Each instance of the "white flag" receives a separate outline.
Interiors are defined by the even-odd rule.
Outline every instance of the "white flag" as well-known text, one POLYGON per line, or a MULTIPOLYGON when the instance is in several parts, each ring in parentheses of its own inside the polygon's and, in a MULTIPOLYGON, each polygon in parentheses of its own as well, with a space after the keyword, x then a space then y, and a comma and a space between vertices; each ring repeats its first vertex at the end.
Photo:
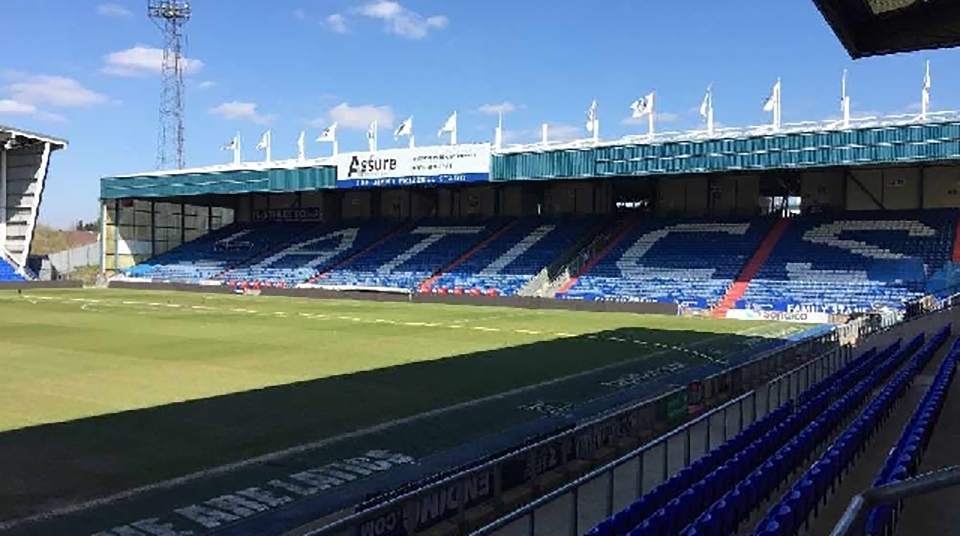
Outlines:
POLYGON ((595 98, 592 102, 587 114, 587 120, 586 127, 587 131, 592 133, 595 132, 597 125, 597 102, 595 98))
POLYGON ((638 99, 631 104, 630 107, 633 112, 632 115, 633 118, 639 118, 653 113, 654 93, 651 92, 650 94, 638 99))
POLYGON ((328 127, 320 134, 316 140, 318 142, 331 142, 335 141, 336 137, 337 123, 334 123, 328 127))
POLYGON ((699 112, 704 119, 708 119, 712 108, 712 91, 709 87, 704 97, 699 112))
POLYGON ((780 92, 780 81, 778 80, 774 86, 770 96, 766 100, 763 107, 763 111, 768 112, 772 112, 776 110, 777 106, 779 106, 780 92))
POLYGON ((225 144, 220 149, 226 151, 231 150, 236 150, 236 149, 238 145, 238 141, 237 137, 234 137, 231 141, 225 144))
POLYGON ((256 150, 264 150, 269 148, 271 143, 271 133, 268 129, 262 136, 260 140, 256 146, 256 150))
POLYGON ((457 112, 455 111, 449 116, 445 123, 438 133, 438 137, 439 137, 446 133, 452 133, 456 132, 457 128, 457 112))
POLYGON ((395 132, 394 137, 398 138, 402 136, 411 136, 413 132, 412 116, 402 122, 395 132))
POLYGON ((298 159, 303 160, 305 157, 305 131, 301 131, 300 135, 299 135, 297 143, 298 151, 298 159))

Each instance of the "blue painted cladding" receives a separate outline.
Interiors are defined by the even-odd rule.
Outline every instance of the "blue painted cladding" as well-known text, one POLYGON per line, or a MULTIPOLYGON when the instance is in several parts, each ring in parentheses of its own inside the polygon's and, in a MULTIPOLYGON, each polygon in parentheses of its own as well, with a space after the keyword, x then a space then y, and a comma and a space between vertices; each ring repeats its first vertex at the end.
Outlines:
POLYGON ((752 171, 953 160, 960 157, 960 122, 889 126, 841 131, 799 132, 745 138, 671 142, 501 154, 494 155, 492 165, 492 179, 496 181, 514 180, 709 173, 747 170, 752 171))
POLYGON ((336 187, 336 167, 325 167, 299 168, 282 168, 259 170, 245 170, 134 177, 126 178, 102 178, 101 183, 101 199, 141 198, 154 198, 216 194, 226 195, 248 193, 309 191, 336 187))

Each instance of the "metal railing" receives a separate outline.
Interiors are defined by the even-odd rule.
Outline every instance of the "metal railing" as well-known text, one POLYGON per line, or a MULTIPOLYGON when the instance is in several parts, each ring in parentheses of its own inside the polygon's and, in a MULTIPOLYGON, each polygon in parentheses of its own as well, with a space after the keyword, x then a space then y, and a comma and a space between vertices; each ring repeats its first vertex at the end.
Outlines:
POLYGON ((578 536, 633 502, 640 496, 649 491, 788 400, 796 399, 803 391, 849 362, 851 353, 848 347, 829 352, 778 377, 762 388, 748 392, 682 426, 575 480, 547 495, 475 532, 473 536, 526 536, 561 535, 578 536))
MULTIPOLYGON (((839 347, 837 331, 833 329, 822 335, 768 350, 748 361, 659 396, 621 408, 568 430, 442 479, 422 486, 322 527, 307 531, 304 536, 380 534, 378 527, 403 526, 408 536, 422 532, 442 522, 454 522, 462 531, 470 529, 465 512, 481 504, 492 503, 498 512, 507 512, 519 505, 524 489, 543 490, 542 481, 558 474, 567 481, 577 476, 571 469, 575 462, 596 463, 604 452, 609 455, 628 439, 639 440, 650 433, 674 427, 700 412, 722 403, 743 386, 767 385, 768 379, 784 370, 793 368, 791 372, 776 377, 761 394, 751 390, 694 421, 711 423, 704 429, 694 429, 691 422, 658 439, 683 443, 679 451, 666 443, 657 451, 662 463, 657 472, 640 470, 640 481, 665 478, 721 442, 770 410, 769 396, 774 396, 778 404, 792 397, 849 358, 849 347, 839 347), (810 356, 822 356, 808 363, 810 356)), ((655 441, 646 445, 644 452, 653 452, 661 444, 655 441)), ((636 493, 635 483, 629 490, 636 493)))
POLYGON ((849 536, 860 535, 864 533, 864 525, 868 514, 872 508, 883 505, 897 503, 905 499, 960 485, 960 466, 953 466, 913 477, 902 481, 869 489, 855 496, 840 520, 831 532, 831 536, 849 536))

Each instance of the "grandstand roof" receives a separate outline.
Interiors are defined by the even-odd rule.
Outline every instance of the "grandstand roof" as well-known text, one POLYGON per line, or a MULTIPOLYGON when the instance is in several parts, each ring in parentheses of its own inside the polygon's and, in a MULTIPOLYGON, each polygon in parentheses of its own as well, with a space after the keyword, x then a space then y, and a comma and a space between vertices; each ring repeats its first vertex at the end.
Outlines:
POLYGON ((35 133, 12 127, 0 125, 0 143, 7 144, 9 148, 16 148, 47 142, 51 144, 54 149, 61 149, 66 147, 68 142, 65 140, 42 134, 35 133))
POLYGON ((852 58, 858 58, 904 52, 960 46, 960 3, 953 0, 812 0, 822 14, 852 58))

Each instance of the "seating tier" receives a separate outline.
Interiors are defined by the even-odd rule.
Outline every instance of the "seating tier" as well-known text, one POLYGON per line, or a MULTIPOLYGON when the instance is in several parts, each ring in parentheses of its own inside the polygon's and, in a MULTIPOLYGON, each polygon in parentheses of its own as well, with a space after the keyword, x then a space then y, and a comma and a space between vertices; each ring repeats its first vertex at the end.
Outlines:
POLYGON ((956 210, 928 210, 922 211, 848 213, 841 216, 809 215, 793 221, 753 280, 737 307, 754 309, 822 311, 833 313, 847 313, 886 307, 902 308, 903 302, 923 295, 927 279, 951 260, 957 217, 956 210))
POLYGON ((507 223, 502 220, 487 220, 474 223, 453 223, 436 220, 425 220, 410 225, 407 229, 392 236, 377 247, 353 259, 346 264, 327 273, 319 282, 326 285, 377 288, 415 289, 428 278, 466 253, 476 245, 507 223))
POLYGON ((492 290, 501 295, 516 295, 519 290, 542 270, 570 248, 590 229, 599 224, 599 219, 585 217, 571 220, 553 220, 534 218, 526 218, 514 222, 499 235, 449 271, 442 274, 432 285, 432 291, 438 291, 479 289, 486 292, 492 290))
POLYGON ((656 220, 642 221, 603 258, 584 275, 561 297, 580 299, 605 299, 639 301, 678 302, 684 305, 705 308, 719 301, 772 227, 774 219, 756 219, 752 220, 728 220, 674 221, 656 220))

